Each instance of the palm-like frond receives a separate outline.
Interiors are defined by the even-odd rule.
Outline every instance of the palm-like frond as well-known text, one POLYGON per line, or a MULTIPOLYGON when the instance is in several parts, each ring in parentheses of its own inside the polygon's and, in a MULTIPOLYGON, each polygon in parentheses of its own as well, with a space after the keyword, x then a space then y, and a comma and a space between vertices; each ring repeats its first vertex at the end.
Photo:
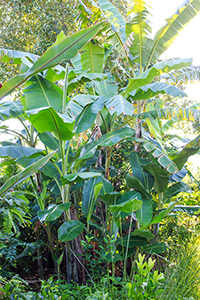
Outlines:
POLYGON ((168 119, 170 120, 176 117, 176 120, 180 121, 185 120, 193 121, 200 120, 200 110, 192 108, 180 107, 169 107, 167 108, 163 108, 149 111, 139 114, 138 117, 140 119, 168 119))
POLYGON ((126 24, 126 35, 127 39, 128 37, 133 31, 134 35, 134 41, 132 46, 130 49, 131 58, 135 63, 139 63, 140 65, 140 72, 142 72, 143 65, 146 64, 149 56, 149 49, 153 43, 152 39, 150 38, 150 34, 152 30, 151 27, 150 16, 149 7, 146 2, 147 1, 139 0, 135 0, 133 3, 133 9, 130 10, 128 14, 129 14, 131 18, 130 22, 126 24))
POLYGON ((185 67, 181 69, 172 71, 167 74, 164 74, 159 77, 166 79, 167 79, 168 82, 175 82, 173 83, 184 82, 186 85, 190 80, 190 82, 199 81, 200 79, 200 66, 198 66, 190 65, 189 67, 185 67))
MULTIPOLYGON (((198 0, 186 0, 177 10, 171 17, 166 20, 166 24, 160 29, 157 32, 153 40, 153 44, 151 47, 150 55, 149 55, 147 63, 147 68, 151 62, 156 62, 160 55, 166 51, 170 46, 173 42, 179 33, 188 23, 193 17, 197 15, 200 10, 200 1, 198 0)), ((149 47, 148 45, 148 49, 150 49, 149 47)))

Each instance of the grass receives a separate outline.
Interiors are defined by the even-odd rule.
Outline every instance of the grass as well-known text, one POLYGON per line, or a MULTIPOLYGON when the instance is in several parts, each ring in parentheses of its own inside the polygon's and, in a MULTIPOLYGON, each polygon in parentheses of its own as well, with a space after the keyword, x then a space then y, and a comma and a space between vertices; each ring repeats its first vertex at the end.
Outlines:
POLYGON ((176 254, 175 250, 172 254, 172 261, 165 273, 164 291, 160 299, 171 300, 181 300, 185 299, 190 300, 188 299, 200 300, 200 237, 198 238, 192 238, 191 241, 184 246, 182 246, 176 254))

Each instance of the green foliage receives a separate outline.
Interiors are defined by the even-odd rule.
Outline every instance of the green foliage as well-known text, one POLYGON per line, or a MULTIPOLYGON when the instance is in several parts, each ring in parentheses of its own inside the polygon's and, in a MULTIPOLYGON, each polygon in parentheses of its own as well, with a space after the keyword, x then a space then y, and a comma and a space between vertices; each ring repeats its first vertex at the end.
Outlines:
POLYGON ((128 291, 128 299, 140 300, 144 300, 151 299, 157 300, 161 299, 160 295, 163 291, 163 289, 160 282, 164 281, 164 275, 165 274, 161 273, 159 275, 157 270, 151 273, 155 263, 155 259, 153 262, 151 258, 147 259, 149 260, 144 262, 145 256, 140 254, 138 255, 138 259, 136 262, 138 270, 138 273, 133 275, 133 282, 131 283, 127 283, 126 287, 128 291))
POLYGON ((13 233, 6 233, 2 231, 0 233, 0 274, 4 277, 10 278, 12 274, 13 270, 21 269, 23 272, 27 272, 31 266, 30 264, 34 259, 34 254, 37 248, 38 247, 39 247, 41 243, 33 242, 27 242, 22 240, 22 236, 17 235, 13 233))
POLYGON ((29 203, 29 202, 25 196, 19 193, 12 192, 8 193, 3 197, 0 197, 0 212, 2 217, 0 225, 4 232, 10 233, 12 230, 16 233, 20 232, 19 231, 19 226, 25 227, 24 226, 29 223, 30 215, 29 210, 30 212, 29 203))
POLYGON ((199 263, 200 259, 199 250, 199 237, 196 238, 192 237, 187 243, 183 244, 177 253, 172 252, 171 263, 165 273, 166 281, 164 290, 162 294, 163 299, 195 299, 195 300, 199 299, 200 293, 200 288, 199 290, 200 282, 200 272, 199 263))
MULTIPOLYGON (((4 144, 0 151, 1 156, 16 159, 25 169, 20 173, 8 179, 0 189, 0 194, 7 196, 6 192, 16 184, 30 176, 34 191, 28 194, 38 203, 34 213, 39 220, 35 228, 43 224, 58 277, 60 276, 62 260, 66 262, 67 281, 81 279, 85 269, 82 255, 81 240, 85 234, 86 224, 88 237, 82 243, 86 258, 92 265, 94 276, 109 274, 109 263, 114 277, 116 263, 122 260, 123 268, 120 272, 125 280, 129 259, 136 259, 140 246, 146 252, 161 254, 167 249, 166 244, 157 242, 159 223, 176 208, 172 198, 182 191, 189 191, 188 186, 181 181, 185 174, 182 169, 188 158, 200 149, 199 136, 190 142, 179 152, 171 155, 166 152, 162 137, 164 131, 160 118, 176 117, 176 121, 185 117, 199 119, 199 113, 194 108, 182 109, 165 108, 162 101, 158 98, 160 94, 169 94, 174 97, 184 97, 184 92, 170 82, 164 74, 187 67, 192 63, 190 59, 174 59, 158 62, 159 55, 163 53, 186 23, 199 12, 200 7, 195 0, 185 2, 177 14, 168 19, 163 28, 152 38, 150 37, 149 8, 145 1, 135 0, 127 23, 123 16, 112 3, 107 0, 91 1, 79 1, 81 30, 69 36, 62 33, 57 36, 56 42, 39 57, 19 51, 5 51, 4 61, 9 60, 9 56, 21 64, 20 73, 8 81, 0 90, 0 98, 9 95, 19 86, 25 83, 24 95, 21 99, 21 107, 18 101, 16 111, 10 102, 4 102, 1 108, 1 120, 17 117, 24 126, 25 133, 18 134, 24 145, 4 144), (111 157, 117 145, 131 140, 130 151, 126 149, 132 170, 128 166, 126 177, 127 187, 116 193, 109 181, 112 172, 111 157), (39 140, 44 151, 37 149, 39 140), (155 223, 153 235, 150 230, 155 223), (89 21, 96 24, 88 26, 89 21), (138 154, 142 145, 142 154, 138 154), (31 176, 36 173, 36 180, 31 176), (103 266, 103 271, 99 270, 103 266)), ((134 298, 135 288, 137 292, 136 299, 158 299, 160 290, 155 291, 162 276, 156 271, 151 274, 154 263, 150 258, 147 263, 140 254, 137 262, 138 272, 132 282, 127 285, 130 299, 134 298)), ((54 300, 54 291, 64 298, 51 279, 42 286, 41 295, 54 300)), ((88 295, 88 299, 109 298, 109 293, 106 286, 105 293, 98 290, 92 295, 88 295)), ((14 208, 10 208, 6 229, 11 230, 14 208)), ((21 226, 28 210, 24 209, 25 213, 18 216, 18 222, 21 226)), ((32 8, 38 7, 40 12, 40 2, 34 2, 32 8)), ((195 208, 183 207, 188 211, 195 208)), ((11 12, 5 21, 10 20, 11 12)), ((127 275, 133 272, 133 264, 131 270, 127 275)), ((49 0, 47 7, 53 2, 49 0)), ((5 131, 7 127, 0 127, 5 131)), ((70 297, 74 297, 73 291, 70 297)))

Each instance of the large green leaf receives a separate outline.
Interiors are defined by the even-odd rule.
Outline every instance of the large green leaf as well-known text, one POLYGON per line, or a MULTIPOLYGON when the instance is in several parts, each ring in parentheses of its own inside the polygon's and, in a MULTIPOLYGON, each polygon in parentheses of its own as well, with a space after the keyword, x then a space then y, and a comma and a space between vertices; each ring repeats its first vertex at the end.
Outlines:
POLYGON ((32 53, 20 51, 9 49, 0 49, 0 54, 1 56, 5 55, 9 57, 10 58, 14 58, 12 59, 19 58, 27 57, 29 58, 33 61, 36 61, 39 57, 39 56, 32 53))
POLYGON ((156 189, 156 190, 159 194, 165 191, 167 188, 169 181, 169 174, 166 170, 162 168, 158 165, 154 164, 147 164, 149 165, 145 165, 143 168, 151 174, 153 175, 154 179, 154 185, 156 189))
POLYGON ((81 56, 79 52, 76 56, 71 59, 71 62, 75 69, 78 71, 82 72, 83 71, 81 61, 81 56))
POLYGON ((59 140, 54 137, 50 132, 42 132, 44 133, 40 133, 39 136, 40 139, 44 145, 53 150, 59 149, 60 146, 59 141, 59 140))
POLYGON ((127 243, 129 248, 138 247, 144 246, 148 244, 147 239, 143 237, 135 236, 130 235, 132 236, 130 236, 129 245, 128 242, 129 237, 127 236, 126 236, 123 238, 118 238, 116 242, 118 244, 124 246, 122 247, 127 247, 127 243))
POLYGON ((126 175, 126 181, 129 188, 133 188, 135 190, 139 192, 143 195, 145 196, 143 197, 149 201, 153 200, 151 195, 141 182, 138 178, 128 175, 126 175))
MULTIPOLYGON (((94 190, 96 185, 99 186, 99 183, 102 183, 100 178, 93 178, 91 177, 85 184, 83 189, 82 200, 82 210, 85 216, 87 217, 88 221, 89 221, 90 218, 94 209, 95 204, 97 199, 98 198, 94 196, 94 190), (89 215, 89 219, 88 218, 89 215)), ((99 192, 100 194, 100 190, 101 190, 100 188, 99 192)), ((102 184, 101 187, 102 189, 102 184)))
POLYGON ((57 204, 51 204, 44 210, 38 212, 38 215, 41 222, 48 222, 53 221, 60 217, 64 210, 68 210, 70 207, 71 203, 69 201, 68 203, 64 203, 56 205, 57 204))
POLYGON ((158 147, 153 143, 149 142, 145 142, 143 145, 143 146, 147 152, 150 152, 152 156, 158 160, 158 163, 170 173, 173 173, 178 171, 178 169, 175 163, 171 160, 167 154, 166 154, 158 147))
MULTIPOLYGON (((60 167, 58 162, 56 161, 55 160, 53 165, 53 163, 49 161, 39 170, 42 172, 42 173, 51 178, 55 178, 59 179, 60 177, 60 175, 57 169, 60 167), (57 165, 57 168, 55 167, 54 163, 55 164, 57 165)), ((40 156, 36 158, 22 157, 17 160, 18 163, 25 168, 26 168, 35 162, 36 162, 43 156, 40 156)))
POLYGON ((56 111, 60 111, 62 107, 63 96, 63 92, 61 88, 51 82, 50 82, 44 78, 40 75, 34 75, 28 82, 28 86, 24 90, 26 106, 29 109, 37 109, 41 107, 53 107, 56 111))
POLYGON ((200 147, 200 135, 198 135, 195 139, 190 142, 182 149, 180 153, 176 154, 175 154, 169 157, 173 160, 173 161, 178 167, 179 170, 181 170, 186 162, 187 162, 188 158, 193 155, 197 153, 200 147))
POLYGON ((130 155, 129 160, 131 165, 132 171, 133 176, 137 178, 143 185, 143 186, 147 187, 145 175, 141 166, 138 155, 136 152, 131 152, 130 155))
POLYGON ((81 56, 82 69, 88 71, 92 73, 101 73, 103 70, 104 55, 105 51, 104 48, 103 48, 96 44, 95 46, 92 42, 89 42, 87 45, 86 44, 82 50, 84 51, 82 55, 81 56))
POLYGON ((110 1, 106 0, 98 0, 98 2, 102 11, 105 13, 106 18, 108 18, 109 22, 113 25, 120 30, 122 36, 122 40, 125 42, 126 39, 125 34, 125 26, 126 24, 124 19, 120 12, 118 10, 110 1))
POLYGON ((134 100, 144 100, 149 99, 155 96, 160 93, 162 94, 166 94, 170 95, 174 97, 178 97, 180 98, 186 96, 186 93, 176 87, 176 86, 162 82, 156 82, 154 83, 148 84, 143 86, 138 89, 131 92, 130 95, 133 96, 134 100))
POLYGON ((189 192, 191 193, 192 191, 190 187, 186 184, 182 182, 178 182, 174 184, 169 187, 165 192, 163 196, 164 200, 164 203, 167 203, 171 200, 169 199, 177 195, 182 192, 189 192))
POLYGON ((112 193, 107 193, 103 195, 100 195, 101 200, 107 205, 111 205, 116 204, 117 200, 117 198, 122 194, 119 192, 110 192, 112 193))
POLYGON ((149 225, 152 219, 153 215, 153 211, 151 202, 146 199, 143 196, 142 201, 142 206, 138 211, 137 209, 136 214, 137 220, 138 220, 141 227, 149 225))
POLYGON ((132 17, 133 16, 129 23, 126 24, 126 34, 127 40, 130 36, 130 43, 126 44, 129 48, 129 52, 131 55, 131 59, 135 62, 140 64, 140 70, 142 70, 143 66, 147 63, 147 59, 149 55, 150 50, 152 46, 153 42, 150 36, 152 30, 150 25, 151 23, 149 9, 148 4, 147 6, 146 1, 142 0, 134 0, 131 5, 132 9, 130 10, 128 14, 132 17))
POLYGON ((61 242, 65 242, 70 241, 76 238, 83 230, 85 226, 84 224, 77 220, 71 220, 64 223, 59 227, 58 232, 58 238, 61 242))
POLYGON ((3 186, 0 189, 0 195, 4 194, 6 192, 16 184, 19 183, 28 177, 35 173, 40 169, 52 158, 55 153, 56 152, 53 152, 51 153, 37 161, 32 164, 24 170, 18 174, 13 176, 5 182, 3 186))
POLYGON ((66 110, 68 114, 71 118, 75 118, 79 115, 80 115, 84 108, 86 106, 98 99, 98 96, 91 95, 79 94, 75 96, 67 103, 67 107, 66 110))
POLYGON ((106 79, 100 82, 98 81, 93 81, 95 88, 96 92, 100 95, 98 96, 105 96, 105 100, 109 99, 117 95, 118 91, 118 87, 116 83, 111 83, 109 79, 106 79))
POLYGON ((8 156, 12 158, 28 157, 34 154, 38 153, 38 154, 43 152, 44 151, 31 147, 33 148, 29 147, 14 145, 16 146, 11 145, 9 146, 4 146, 0 147, 0 157, 4 157, 8 156))
POLYGON ((62 185, 69 184, 71 182, 75 182, 79 183, 83 181, 88 179, 93 178, 100 176, 101 176, 101 173, 95 172, 79 172, 77 173, 76 173, 65 175, 61 178, 61 181, 62 185))
POLYGON ((200 5, 199 0, 187 0, 183 2, 183 4, 171 17, 166 20, 166 24, 160 29, 158 31, 155 35, 153 42, 153 46, 151 47, 151 51, 149 56, 148 59, 148 64, 157 61, 157 60, 162 53, 168 49, 178 35, 180 31, 184 28, 187 23, 199 13, 200 9, 200 5))
POLYGON ((135 229, 133 233, 132 232, 132 236, 137 236, 147 238, 145 239, 150 240, 154 238, 155 237, 149 230, 135 229))
POLYGON ((144 251, 152 253, 150 254, 155 254, 153 253, 157 254, 162 253, 166 251, 167 251, 167 247, 165 243, 164 242, 160 243, 158 242, 154 242, 156 243, 153 243, 149 245, 143 246, 142 249, 144 251))
POLYGON ((56 138, 60 138, 63 140, 69 140, 72 138, 73 134, 73 130, 74 124, 73 120, 66 116, 58 113, 51 107, 47 107, 49 108, 43 108, 27 111, 26 112, 28 116, 28 120, 31 122, 38 132, 42 133, 45 132, 52 132, 55 136, 56 138))
POLYGON ((123 114, 131 116, 134 114, 134 110, 133 105, 129 102, 121 95, 115 95, 115 96, 105 101, 105 105, 108 109, 111 115, 113 115, 115 112, 119 117, 119 115, 123 113, 123 114))
POLYGON ((80 115, 80 116, 77 117, 76 129, 76 133, 80 133, 85 131, 89 129, 93 124, 94 123, 96 118, 99 111, 103 109, 104 105, 104 101, 103 103, 104 97, 100 96, 95 102, 86 106, 80 115))
POLYGON ((170 59, 172 60, 163 61, 156 64, 152 67, 148 69, 144 72, 138 76, 134 78, 129 80, 129 83, 127 87, 125 92, 123 94, 124 97, 127 97, 133 91, 138 89, 143 86, 151 83, 154 78, 161 75, 161 74, 170 72, 171 70, 175 70, 188 66, 192 63, 192 59, 170 59))
POLYGON ((166 209, 165 209, 154 218, 151 223, 152 224, 160 223, 163 219, 164 218, 172 211, 175 205, 175 202, 171 202, 166 209))
POLYGON ((139 201, 138 198, 141 199, 141 195, 139 194, 137 195, 140 197, 136 197, 134 196, 128 200, 118 204, 108 206, 112 212, 119 212, 121 211, 129 214, 135 212, 133 211, 138 211, 141 207, 143 203, 140 199, 139 201))
POLYGON ((100 176, 96 178, 90 178, 85 184, 83 189, 82 198, 82 209, 85 216, 87 217, 88 221, 92 214, 97 198, 99 194, 103 195, 107 193, 112 193, 113 191, 113 187, 111 183, 103 177, 101 176, 100 176), (102 185, 98 184, 101 183, 102 183, 102 185), (89 214, 89 218, 88 216, 89 214))
POLYGON ((158 119, 169 119, 176 118, 176 121, 189 120, 193 121, 195 120, 199 120, 200 118, 200 110, 192 108, 178 107, 167 107, 169 108, 164 108, 148 111, 146 113, 146 111, 138 115, 138 118, 141 119, 153 119, 151 120, 158 119))
POLYGON ((78 160, 88 159, 89 158, 95 154, 97 146, 113 146, 120 142, 128 137, 130 137, 134 134, 134 130, 128 127, 124 128, 123 128, 109 132, 106 134, 105 134, 99 138, 95 141, 88 144, 84 147, 83 147, 79 157, 78 160))
POLYGON ((200 206, 189 206, 181 205, 177 205, 173 208, 172 212, 176 212, 180 211, 181 212, 185 212, 191 214, 199 214, 200 212, 200 206))
POLYGON ((86 43, 92 39, 105 24, 104 22, 90 27, 80 31, 64 39, 47 49, 47 50, 33 65, 27 72, 16 76, 9 80, 0 90, 0 99, 12 92, 15 88, 24 82, 35 74, 55 66, 62 62, 70 59, 74 57, 77 53, 86 43))
POLYGON ((12 117, 16 117, 21 114, 23 113, 23 107, 21 103, 22 102, 14 101, 2 101, 0 104, 0 120, 5 120, 12 117))

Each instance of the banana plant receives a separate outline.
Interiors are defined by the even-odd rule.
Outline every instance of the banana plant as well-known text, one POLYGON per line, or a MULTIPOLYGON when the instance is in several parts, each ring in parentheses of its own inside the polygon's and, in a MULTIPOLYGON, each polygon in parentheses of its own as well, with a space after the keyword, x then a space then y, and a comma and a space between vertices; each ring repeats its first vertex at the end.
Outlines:
MULTIPOLYGON (((152 162, 141 158, 138 153, 131 153, 130 158, 130 162, 132 169, 132 176, 128 175, 126 177, 127 185, 143 195, 143 202, 142 209, 136 212, 136 216, 143 230, 152 224, 157 224, 155 228, 155 237, 157 237, 158 233, 159 224, 162 219, 167 216, 167 214, 176 209, 176 202, 171 201, 181 192, 191 192, 191 190, 182 180, 187 173, 184 169, 184 166, 190 156, 193 155, 199 151, 199 136, 191 141, 179 152, 170 157, 177 167, 177 172, 172 174, 167 170, 161 167, 159 163, 155 159, 154 153, 150 152, 152 156, 152 162), (152 187, 157 194, 152 199, 151 193, 152 187), (157 216, 153 217, 153 213, 157 211, 162 211, 157 216), (168 203, 168 208, 163 208, 167 205, 168 203)), ((155 141, 148 144, 155 145, 155 141)), ((195 207, 194 210, 198 208, 195 207)))
MULTIPOLYGON (((81 253, 78 240, 85 226, 78 218, 77 208, 81 199, 77 198, 76 188, 84 182, 82 208, 88 223, 90 225, 100 193, 102 196, 102 215, 106 214, 105 220, 112 219, 111 231, 116 232, 120 228, 116 225, 119 212, 130 213, 136 200, 131 197, 127 199, 122 198, 116 202, 108 203, 105 194, 113 191, 106 190, 105 180, 100 172, 86 172, 89 163, 91 171, 92 160, 98 150, 106 149, 105 169, 104 174, 108 180, 112 151, 117 144, 128 138, 137 144, 135 150, 139 151, 139 143, 143 142, 144 149, 156 158, 153 167, 147 162, 142 168, 137 157, 132 158, 137 166, 137 170, 133 169, 135 177, 127 178, 127 184, 141 194, 140 206, 135 207, 138 219, 143 227, 164 216, 163 212, 153 220, 152 197, 149 192, 152 187, 152 182, 158 179, 155 175, 157 171, 160 177, 170 177, 172 173, 178 171, 178 158, 170 157, 164 152, 164 148, 146 139, 141 140, 142 124, 144 118, 149 129, 157 140, 161 142, 159 137, 157 116, 166 117, 176 114, 176 110, 154 107, 153 102, 149 100, 160 94, 167 94, 177 97, 182 97, 186 94, 175 86, 161 80, 161 76, 172 71, 187 67, 192 63, 191 59, 174 59, 161 62, 157 62, 160 55, 167 49, 186 22, 199 12, 200 8, 197 0, 187 1, 178 13, 166 21, 166 25, 152 39, 149 34, 151 30, 148 20, 149 13, 145 1, 139 0, 135 1, 128 24, 114 6, 107 0, 99 0, 98 5, 91 3, 91 13, 95 12, 94 19, 100 16, 101 22, 84 29, 68 38, 61 32, 55 44, 36 60, 33 56, 22 53, 10 53, 10 55, 20 55, 22 64, 21 73, 10 80, 0 89, 0 98, 6 96, 21 84, 25 84, 24 96, 17 105, 17 109, 13 108, 13 103, 1 102, 0 115, 2 120, 11 117, 19 117, 23 109, 23 116, 38 133, 38 137, 44 146, 46 153, 57 150, 56 157, 41 168, 41 172, 51 181, 51 187, 61 198, 61 206, 42 207, 39 216, 43 222, 55 220, 63 214, 64 222, 58 229, 59 240, 66 243, 66 254, 68 281, 71 280, 73 271, 76 279, 76 265, 71 266, 71 253, 81 253), (102 40, 95 36, 104 29, 106 30, 107 45, 101 46, 102 40), (59 64, 71 60, 73 68, 67 63, 65 68, 59 64), (70 198, 73 194, 74 205, 69 209, 70 198), (117 58, 110 68, 110 61, 116 54, 117 58), (122 79, 117 76, 120 72, 115 72, 117 65, 122 75, 122 79), (77 94, 75 89, 81 86, 81 94, 77 94), (83 136, 85 146, 80 146, 80 141, 83 136), (59 213, 52 216, 54 210, 59 213), (124 64, 130 67, 123 68, 124 64), (90 195, 86 197, 88 190, 90 195)), ((17 159, 20 164, 28 169, 30 164, 37 164, 45 153, 39 149, 32 148, 31 151, 15 145, 5 149, 8 145, 0 148, 0 156, 9 156, 17 159)), ((165 185, 156 187, 159 195, 163 194, 168 183, 165 179, 165 185)), ((186 117, 191 118, 199 116, 194 110, 186 117)), ((179 111, 177 117, 181 118, 184 114, 179 111)), ((57 261, 59 265, 62 257, 58 257, 57 261)), ((87 7, 90 1, 83 1, 87 7)), ((162 197, 157 197, 161 204, 162 197)), ((182 159, 188 156, 182 154, 182 159)))
MULTIPOLYGON (((188 66, 188 75, 191 70, 190 66, 193 60, 189 59, 174 59, 158 62, 159 57, 168 49, 180 32, 189 21, 199 13, 200 9, 199 0, 185 1, 181 7, 176 12, 176 13, 166 20, 164 25, 158 30, 153 38, 151 35, 150 7, 148 1, 138 0, 133 1, 127 14, 127 20, 125 20, 121 14, 112 3, 107 0, 100 0, 96 3, 86 0, 81 2, 83 11, 86 7, 90 10, 90 14, 97 16, 97 11, 99 20, 106 19, 111 25, 113 29, 109 31, 108 42, 118 51, 118 57, 116 63, 117 68, 124 71, 122 77, 125 75, 128 82, 127 86, 122 85, 122 90, 119 95, 113 99, 108 99, 107 103, 113 112, 121 101, 127 108, 131 103, 134 108, 134 112, 130 110, 129 116, 135 115, 136 138, 141 138, 142 119, 150 120, 153 118, 166 116, 166 111, 168 117, 172 117, 177 113, 171 109, 166 109, 159 112, 149 107, 147 112, 147 108, 150 98, 163 93, 171 95, 174 97, 182 97, 186 94, 167 82, 161 82, 161 78, 166 78, 165 74, 173 71, 173 74, 181 70, 179 73, 186 72, 188 66), (127 68, 122 68, 125 63, 127 68)), ((181 120, 184 111, 187 118, 192 119, 192 115, 196 114, 199 115, 199 112, 193 112, 193 109, 184 109, 178 111, 178 116, 181 120)), ((149 125, 150 121, 147 121, 148 126, 155 131, 154 124, 149 125)), ((87 56, 92 58, 92 52, 87 51, 87 56)), ((136 151, 140 150, 138 142, 136 145, 136 151)))

